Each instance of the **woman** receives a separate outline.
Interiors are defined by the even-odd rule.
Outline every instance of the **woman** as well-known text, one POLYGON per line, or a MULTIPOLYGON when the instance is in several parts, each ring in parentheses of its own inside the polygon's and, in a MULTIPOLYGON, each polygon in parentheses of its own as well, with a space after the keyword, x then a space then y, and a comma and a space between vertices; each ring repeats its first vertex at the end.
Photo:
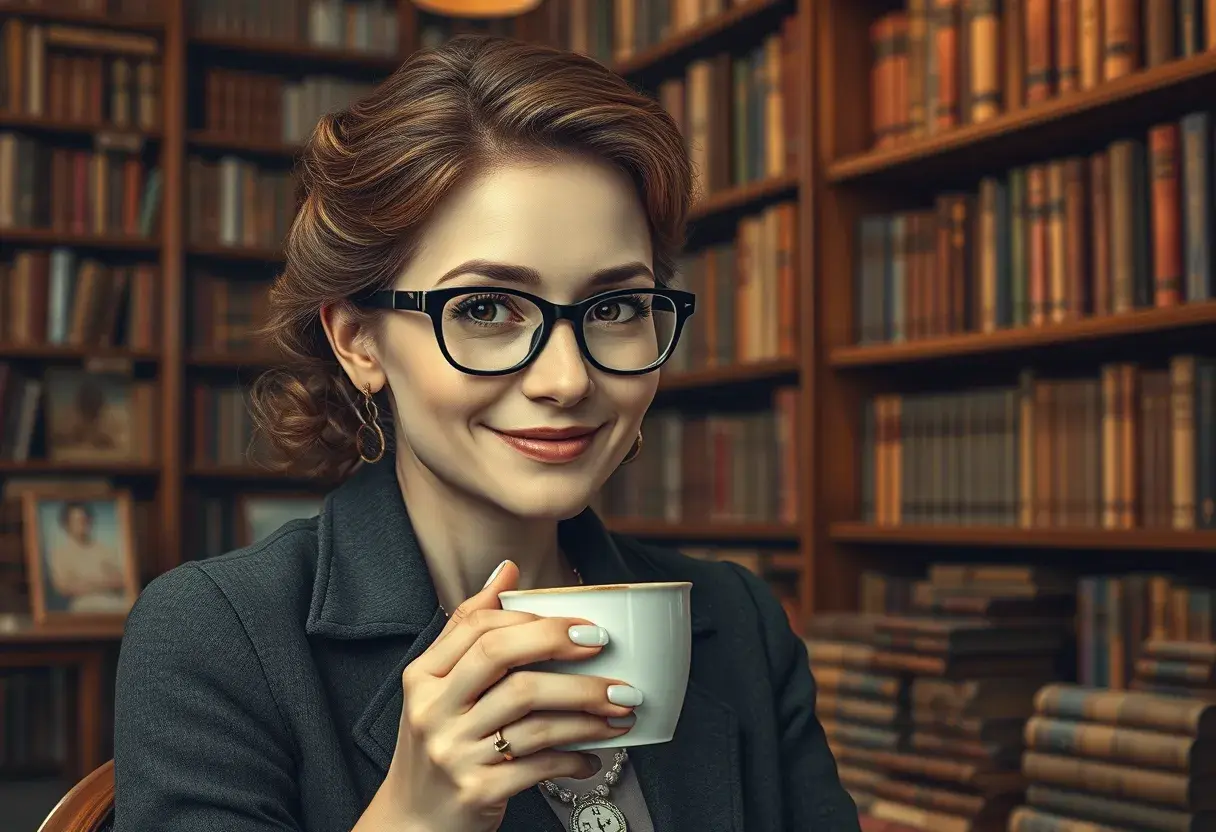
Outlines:
MULTIPOLYGON (((736 565, 702 562, 607 533, 586 506, 614 469, 643 451, 640 426, 693 298, 667 288, 690 197, 690 170, 679 130, 659 106, 589 59, 507 39, 465 38, 414 56, 369 98, 321 121, 302 156, 304 200, 287 242, 287 265, 274 290, 272 330, 292 369, 263 380, 254 393, 258 420, 296 470, 350 478, 328 497, 319 519, 292 522, 254 547, 173 570, 147 587, 127 624, 117 684, 116 830, 523 832, 568 829, 572 801, 598 788, 621 810, 629 830, 857 831, 856 809, 842 788, 814 710, 815 694, 804 648, 764 583, 736 565), (627 739, 633 711, 645 703, 628 681, 556 675, 525 668, 542 660, 590 657, 603 648, 604 634, 590 621, 547 619, 500 610, 496 594, 507 589, 591 583, 691 580, 694 664, 675 739, 620 755, 559 752, 555 746, 591 738, 627 739)), ((605 814, 593 832, 623 832, 605 814)))

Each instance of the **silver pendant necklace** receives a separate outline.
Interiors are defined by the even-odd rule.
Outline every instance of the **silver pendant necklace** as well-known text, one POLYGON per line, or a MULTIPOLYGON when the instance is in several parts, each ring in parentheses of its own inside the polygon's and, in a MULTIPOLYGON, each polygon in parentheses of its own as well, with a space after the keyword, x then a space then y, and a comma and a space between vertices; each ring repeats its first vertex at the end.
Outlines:
POLYGON ((549 780, 542 781, 539 785, 547 794, 566 804, 572 804, 569 826, 570 832, 627 832, 628 828, 624 814, 608 797, 611 787, 618 783, 623 766, 629 757, 626 749, 620 749, 615 752, 612 765, 604 776, 604 781, 587 794, 579 796, 549 780))

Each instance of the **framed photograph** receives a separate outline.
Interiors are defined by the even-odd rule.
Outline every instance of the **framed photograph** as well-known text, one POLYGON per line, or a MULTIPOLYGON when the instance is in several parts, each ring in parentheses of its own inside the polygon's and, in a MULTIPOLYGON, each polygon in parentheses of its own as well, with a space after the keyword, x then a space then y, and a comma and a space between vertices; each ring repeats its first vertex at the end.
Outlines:
POLYGON ((49 455, 54 461, 73 462, 127 462, 134 456, 132 430, 134 419, 131 379, 119 374, 91 372, 69 368, 52 368, 45 374, 47 419, 47 442, 49 455))
POLYGON ((132 531, 132 504, 129 492, 119 491, 105 495, 83 496, 77 493, 56 494, 34 490, 23 494, 24 535, 33 621, 41 625, 99 620, 123 620, 139 595, 139 578, 132 531))
POLYGON ((264 539, 291 520, 310 518, 319 515, 324 503, 324 497, 313 494, 264 494, 260 495, 246 494, 238 498, 236 519, 237 547, 250 545, 264 539))

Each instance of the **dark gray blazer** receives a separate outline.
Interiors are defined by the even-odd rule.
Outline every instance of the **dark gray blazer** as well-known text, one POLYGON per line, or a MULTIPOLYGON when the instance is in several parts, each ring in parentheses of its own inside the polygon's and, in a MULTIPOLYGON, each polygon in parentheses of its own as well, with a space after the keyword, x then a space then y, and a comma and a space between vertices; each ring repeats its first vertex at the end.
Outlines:
MULTIPOLYGON (((292 522, 254 546, 209 560, 183 564, 149 584, 128 618, 118 666, 115 734, 116 832, 265 832, 269 830, 350 831, 383 780, 394 749, 402 703, 401 672, 435 637, 445 622, 398 489, 391 457, 362 470, 328 497, 318 519, 292 522)), ((657 830, 670 832, 859 832, 856 808, 842 786, 814 710, 815 689, 804 648, 766 584, 738 565, 697 560, 607 533, 591 511, 560 525, 563 548, 588 583, 686 580, 692 582, 693 643, 691 676, 678 728, 671 743, 631 749, 631 757, 657 830)), ((536 789, 527 789, 510 800, 502 832, 562 832, 562 825, 536 789)))

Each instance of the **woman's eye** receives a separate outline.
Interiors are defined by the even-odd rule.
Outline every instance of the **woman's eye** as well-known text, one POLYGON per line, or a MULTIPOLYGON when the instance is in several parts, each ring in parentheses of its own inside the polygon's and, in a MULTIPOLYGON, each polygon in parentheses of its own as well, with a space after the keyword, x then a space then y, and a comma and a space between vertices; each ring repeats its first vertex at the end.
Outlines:
POLYGON ((490 301, 480 301, 475 303, 467 310, 467 314, 476 321, 489 323, 496 321, 496 316, 500 308, 500 304, 490 301))
POLYGON ((622 301, 607 301, 596 306, 593 312, 593 317, 597 322, 616 323, 627 321, 636 315, 636 311, 630 303, 622 301))

